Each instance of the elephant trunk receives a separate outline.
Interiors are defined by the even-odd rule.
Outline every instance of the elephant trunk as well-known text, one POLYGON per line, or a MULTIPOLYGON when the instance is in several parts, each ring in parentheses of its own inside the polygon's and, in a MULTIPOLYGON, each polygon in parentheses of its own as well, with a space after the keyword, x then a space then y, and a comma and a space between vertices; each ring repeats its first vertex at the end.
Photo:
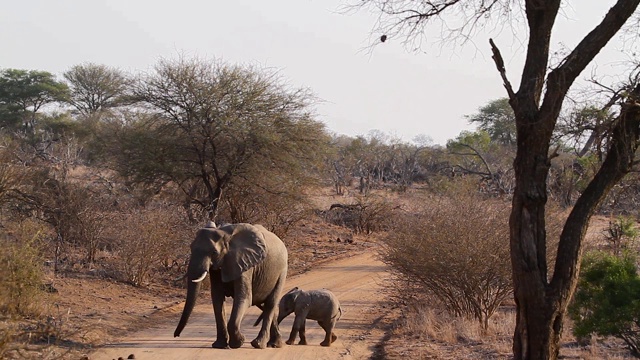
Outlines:
POLYGON ((187 296, 184 308, 178 325, 174 333, 174 337, 179 337, 182 331, 186 325, 189 318, 195 305, 201 282, 188 281, 187 296))
POLYGON ((280 324, 284 318, 285 318, 294 311, 285 312, 287 311, 280 311, 277 318, 277 323, 280 324))

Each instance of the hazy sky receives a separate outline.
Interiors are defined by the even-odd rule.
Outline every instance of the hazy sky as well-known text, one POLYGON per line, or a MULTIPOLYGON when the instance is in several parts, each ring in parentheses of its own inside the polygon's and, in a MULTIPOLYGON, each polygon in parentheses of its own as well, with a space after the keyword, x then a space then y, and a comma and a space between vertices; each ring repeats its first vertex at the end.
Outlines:
MULTIPOLYGON (((0 0, 0 68, 38 69, 60 74, 74 65, 87 62, 109 65, 133 72, 149 70, 161 57, 175 58, 180 54, 210 58, 220 58, 228 62, 256 64, 277 69, 292 86, 311 88, 322 101, 317 107, 318 119, 326 123, 330 131, 351 136, 364 135, 375 129, 410 141, 417 134, 426 134, 436 142, 443 144, 462 130, 471 128, 464 117, 493 99, 506 96, 491 57, 487 34, 481 33, 463 49, 437 45, 439 27, 428 28, 421 52, 408 52, 399 39, 392 39, 371 48, 372 39, 380 34, 370 35, 376 20, 375 15, 364 12, 345 14, 341 10, 341 0, 240 0, 218 1, 192 0, 177 1, 155 0, 0 0)), ((575 0, 571 7, 565 7, 552 43, 558 49, 576 44, 601 18, 614 0, 575 0)), ((524 36, 513 36, 509 26, 496 38, 503 54, 512 83, 517 86, 523 55, 524 36)), ((617 42, 595 60, 599 72, 616 71, 619 61, 627 59, 617 42)), ((525 25, 515 23, 516 31, 525 25)), ((588 76, 593 66, 583 75, 588 76)))

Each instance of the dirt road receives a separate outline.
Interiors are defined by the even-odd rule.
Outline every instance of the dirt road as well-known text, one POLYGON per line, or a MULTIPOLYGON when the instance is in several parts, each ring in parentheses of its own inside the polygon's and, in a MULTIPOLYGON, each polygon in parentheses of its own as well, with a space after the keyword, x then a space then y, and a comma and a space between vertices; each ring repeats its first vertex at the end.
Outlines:
MULTIPOLYGON (((385 333, 377 326, 385 311, 380 304, 381 288, 388 275, 384 264, 377 260, 373 254, 365 253, 328 263, 301 275, 288 278, 285 291, 295 286, 305 289, 327 288, 335 293, 340 301, 343 311, 342 318, 338 321, 336 332, 338 339, 328 348, 319 346, 324 337, 324 332, 315 321, 307 320, 306 330, 308 345, 287 345, 279 349, 253 349, 249 342, 256 337, 259 328, 251 326, 259 314, 259 309, 251 307, 246 315, 241 328, 246 339, 244 345, 238 349, 212 349, 211 344, 215 339, 215 323, 210 301, 205 298, 201 298, 180 338, 173 338, 173 332, 178 321, 182 306, 172 309, 175 314, 156 327, 135 333, 117 343, 107 345, 89 357, 93 360, 109 360, 121 357, 125 359, 132 353, 138 360, 151 359, 185 360, 198 359, 250 359, 254 360, 271 359, 367 359, 372 355, 375 345, 380 342, 385 333)), ((293 313, 281 323, 280 328, 285 341, 288 337, 294 317, 293 313)))

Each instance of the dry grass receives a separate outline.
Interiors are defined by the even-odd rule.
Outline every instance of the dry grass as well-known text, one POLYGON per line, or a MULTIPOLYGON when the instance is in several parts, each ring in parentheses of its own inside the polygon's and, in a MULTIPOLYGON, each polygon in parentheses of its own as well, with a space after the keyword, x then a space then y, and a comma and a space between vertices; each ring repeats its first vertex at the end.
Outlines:
MULTIPOLYGON (((404 307, 400 318, 391 334, 391 338, 384 344, 384 354, 382 358, 391 360, 404 359, 512 359, 512 338, 515 325, 515 310, 513 306, 503 306, 493 316, 487 330, 482 329, 478 322, 450 315, 446 310, 434 305, 434 300, 423 298, 404 307)), ((635 359, 628 352, 620 341, 610 338, 599 338, 593 337, 588 345, 579 345, 571 334, 571 322, 567 320, 561 345, 560 356, 565 359, 600 360, 620 360, 635 359)))
POLYGON ((515 318, 509 310, 503 308, 495 314, 486 330, 476 321, 461 317, 452 316, 445 310, 423 303, 413 305, 411 311, 405 313, 398 335, 403 336, 409 334, 427 345, 424 353, 442 354, 451 353, 451 356, 463 356, 471 358, 479 356, 490 356, 494 358, 504 356, 510 356, 511 350, 510 338, 515 324, 515 318))

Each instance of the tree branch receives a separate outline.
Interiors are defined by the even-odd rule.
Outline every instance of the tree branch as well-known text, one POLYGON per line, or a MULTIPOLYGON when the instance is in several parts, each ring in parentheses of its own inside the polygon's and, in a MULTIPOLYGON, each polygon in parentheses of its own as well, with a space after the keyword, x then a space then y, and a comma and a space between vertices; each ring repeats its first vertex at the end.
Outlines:
POLYGON ((640 0, 618 0, 614 6, 610 9, 604 18, 574 49, 564 60, 562 64, 557 68, 549 73, 547 84, 548 89, 546 93, 541 107, 541 111, 551 114, 559 113, 562 104, 561 100, 577 77, 624 24, 635 11, 640 3, 640 0))
POLYGON ((515 94, 513 90, 512 86, 507 77, 503 59, 499 50, 491 37, 489 40, 493 54, 492 57, 496 65, 497 69, 501 76, 503 80, 503 84, 508 94, 510 100, 513 100, 515 98, 515 94))

